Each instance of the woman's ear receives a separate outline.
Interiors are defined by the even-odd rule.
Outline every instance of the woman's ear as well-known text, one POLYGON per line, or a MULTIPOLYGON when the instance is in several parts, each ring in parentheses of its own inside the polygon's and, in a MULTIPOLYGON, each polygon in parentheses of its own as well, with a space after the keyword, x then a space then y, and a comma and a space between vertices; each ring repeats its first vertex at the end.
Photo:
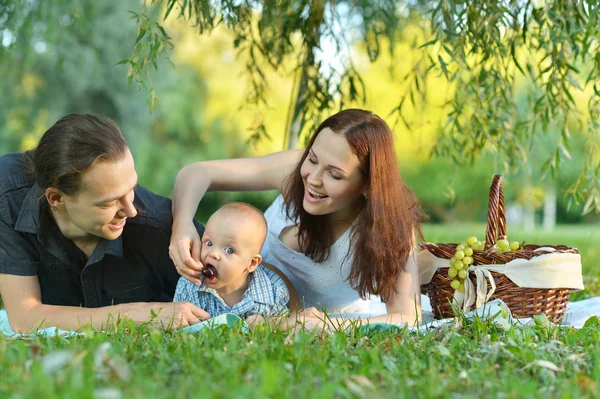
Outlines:
POLYGON ((365 185, 365 186, 362 192, 361 193, 364 197, 366 200, 368 197, 369 189, 369 185, 365 185))
POLYGON ((51 187, 46 189, 45 194, 46 199, 52 209, 56 209, 64 204, 63 197, 62 193, 56 188, 51 187))
POLYGON ((261 264, 262 260, 262 256, 259 254, 255 255, 254 255, 249 265, 246 269, 247 272, 250 273, 252 272, 261 264))

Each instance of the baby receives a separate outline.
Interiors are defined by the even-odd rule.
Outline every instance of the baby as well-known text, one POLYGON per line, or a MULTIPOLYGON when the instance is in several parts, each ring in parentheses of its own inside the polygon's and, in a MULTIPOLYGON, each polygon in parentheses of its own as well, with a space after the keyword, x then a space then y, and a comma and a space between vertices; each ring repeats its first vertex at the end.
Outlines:
POLYGON ((278 275, 261 265, 262 259, 260 251, 267 235, 267 224, 261 211, 251 205, 243 203, 230 203, 217 210, 209 219, 202 239, 201 262, 204 266, 202 283, 197 286, 181 277, 177 285, 173 301, 187 301, 205 310, 213 317, 226 313, 232 313, 244 318, 256 314, 263 316, 276 316, 286 311, 290 296, 286 285, 278 275))

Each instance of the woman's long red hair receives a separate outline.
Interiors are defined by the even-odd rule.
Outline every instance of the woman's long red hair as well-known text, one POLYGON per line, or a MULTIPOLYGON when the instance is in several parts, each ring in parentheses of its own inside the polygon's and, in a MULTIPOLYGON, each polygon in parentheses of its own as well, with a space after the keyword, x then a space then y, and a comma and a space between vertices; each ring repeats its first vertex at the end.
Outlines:
POLYGON ((298 223, 300 248, 308 256, 316 262, 323 262, 328 258, 333 239, 331 227, 327 222, 326 215, 316 216, 310 214, 303 209, 304 185, 300 170, 318 134, 325 128, 329 128, 335 133, 344 135, 352 150, 359 160, 362 173, 368 185, 367 198, 362 200, 360 213, 356 224, 352 231, 350 253, 353 259, 348 281, 363 299, 372 294, 381 296, 384 301, 390 300, 396 291, 396 282, 404 269, 410 253, 416 248, 416 237, 422 237, 420 223, 425 217, 414 194, 405 184, 401 178, 395 154, 392 132, 383 120, 369 111, 357 109, 348 109, 329 117, 315 131, 299 163, 287 180, 283 192, 288 216, 298 223))

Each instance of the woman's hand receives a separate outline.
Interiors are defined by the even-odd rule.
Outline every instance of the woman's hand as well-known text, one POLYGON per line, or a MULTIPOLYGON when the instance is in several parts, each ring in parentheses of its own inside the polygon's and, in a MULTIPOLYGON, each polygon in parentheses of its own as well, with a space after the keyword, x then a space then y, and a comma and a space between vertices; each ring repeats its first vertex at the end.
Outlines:
POLYGON ((195 225, 191 222, 184 225, 173 225, 173 229, 169 249, 169 256, 173 261, 177 271, 182 277, 196 285, 201 285, 200 277, 203 266, 200 261, 201 249, 201 240, 195 225))

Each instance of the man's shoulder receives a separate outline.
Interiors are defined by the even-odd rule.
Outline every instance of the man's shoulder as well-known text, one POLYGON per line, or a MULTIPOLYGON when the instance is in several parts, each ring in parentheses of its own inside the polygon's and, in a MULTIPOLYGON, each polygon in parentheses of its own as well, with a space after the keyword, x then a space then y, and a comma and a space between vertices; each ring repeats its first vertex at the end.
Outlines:
POLYGON ((0 196, 1 196, 10 191, 26 187, 32 186, 32 182, 28 181, 23 170, 23 165, 24 153, 10 153, 0 156, 0 196))
POLYGON ((23 171, 23 153, 10 153, 0 157, 0 216, 3 221, 11 225, 15 223, 22 205, 33 184, 26 177, 23 171))
POLYGON ((171 207, 171 199, 154 193, 145 187, 137 186, 134 191, 135 191, 134 205, 137 211, 137 215, 127 222, 130 223, 153 227, 167 232, 171 231, 172 220, 171 207))

